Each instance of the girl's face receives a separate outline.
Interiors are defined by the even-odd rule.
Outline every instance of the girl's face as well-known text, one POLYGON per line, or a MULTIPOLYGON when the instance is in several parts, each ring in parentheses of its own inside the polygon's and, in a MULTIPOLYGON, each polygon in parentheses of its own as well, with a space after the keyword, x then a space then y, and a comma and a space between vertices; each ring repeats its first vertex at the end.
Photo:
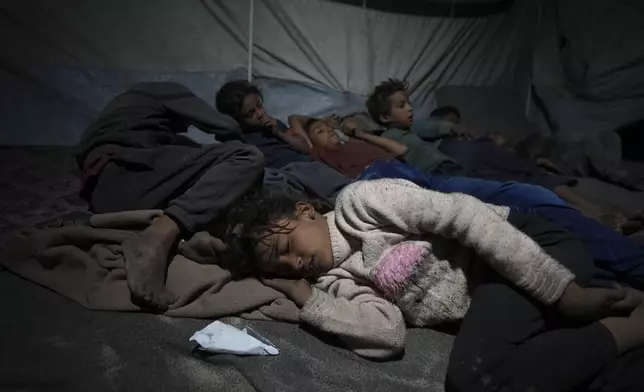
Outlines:
POLYGON ((277 227, 259 234, 259 240, 254 252, 259 261, 259 269, 268 274, 295 279, 316 277, 333 268, 333 260, 330 236, 326 218, 316 212, 312 205, 305 203, 298 203, 296 206, 295 217, 291 219, 281 219, 275 223, 277 227))

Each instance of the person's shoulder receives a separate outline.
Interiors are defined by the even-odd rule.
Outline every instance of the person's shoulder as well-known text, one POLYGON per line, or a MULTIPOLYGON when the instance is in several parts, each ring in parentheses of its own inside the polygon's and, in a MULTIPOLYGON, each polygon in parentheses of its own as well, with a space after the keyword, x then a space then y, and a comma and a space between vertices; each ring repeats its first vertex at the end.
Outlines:
POLYGON ((424 140, 416 133, 412 132, 412 130, 400 130, 396 137, 390 137, 395 140, 396 140, 405 144, 410 148, 424 143, 424 140))
POLYGON ((435 119, 431 118, 428 119, 426 118, 422 119, 414 119, 411 129, 412 132, 421 131, 429 128, 436 127, 439 121, 435 119))
POLYGON ((380 135, 383 137, 387 137, 397 135, 399 135, 403 133, 403 131, 397 128, 388 128, 380 135))
POLYGON ((375 197, 395 198, 397 192, 399 192, 403 189, 416 188, 420 188, 419 186, 407 180, 395 178, 384 178, 375 180, 361 181, 357 181, 345 187, 338 196, 336 204, 354 204, 359 201, 375 197))

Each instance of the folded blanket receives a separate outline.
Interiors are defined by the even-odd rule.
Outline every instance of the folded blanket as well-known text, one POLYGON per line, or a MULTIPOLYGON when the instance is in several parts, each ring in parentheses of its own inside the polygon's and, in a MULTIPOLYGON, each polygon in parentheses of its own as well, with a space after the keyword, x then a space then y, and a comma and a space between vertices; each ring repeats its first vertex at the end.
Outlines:
MULTIPOLYGON (((161 216, 161 210, 147 210, 95 215, 90 220, 90 226, 66 227, 46 230, 27 235, 19 235, 0 259, 0 264, 19 276, 44 286, 91 310, 138 311, 142 309, 132 303, 127 283, 121 244, 127 239, 148 226, 154 218, 161 216)), ((218 266, 218 252, 224 243, 201 231, 188 240, 181 243, 169 266, 166 286, 180 299, 164 314, 177 317, 212 318, 235 315, 251 319, 275 320, 297 322, 299 313, 296 306, 277 291, 264 285, 256 279, 233 280, 230 272, 218 266)))

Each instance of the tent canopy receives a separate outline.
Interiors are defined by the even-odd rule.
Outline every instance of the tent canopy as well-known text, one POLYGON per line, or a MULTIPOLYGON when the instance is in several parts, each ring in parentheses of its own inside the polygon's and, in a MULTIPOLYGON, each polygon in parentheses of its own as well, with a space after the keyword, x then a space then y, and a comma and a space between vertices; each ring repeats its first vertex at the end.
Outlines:
MULTIPOLYGON (((74 144, 88 121, 115 94, 139 80, 173 80, 186 84, 211 103, 217 86, 233 77, 247 78, 249 68, 256 81, 279 88, 265 92, 279 102, 272 104, 286 110, 285 103, 300 102, 289 110, 317 114, 355 104, 357 108, 376 83, 391 77, 409 80, 415 109, 425 116, 436 104, 434 92, 442 86, 482 86, 512 88, 529 112, 537 110, 530 96, 535 90, 545 97, 545 106, 565 100, 566 114, 593 113, 581 134, 638 118, 644 87, 642 67, 642 5, 633 1, 473 0, 367 0, 189 0, 178 2, 171 0, 60 0, 28 0, 0 2, 0 38, 3 47, 0 74, 3 106, 0 110, 4 125, 0 144, 74 144)), ((567 125, 557 131, 573 134, 567 125)))
POLYGON ((488 16, 510 10, 514 0, 403 0, 399 1, 391 0, 330 0, 336 2, 348 4, 391 13, 398 13, 412 15, 418 15, 434 17, 475 17, 488 16))

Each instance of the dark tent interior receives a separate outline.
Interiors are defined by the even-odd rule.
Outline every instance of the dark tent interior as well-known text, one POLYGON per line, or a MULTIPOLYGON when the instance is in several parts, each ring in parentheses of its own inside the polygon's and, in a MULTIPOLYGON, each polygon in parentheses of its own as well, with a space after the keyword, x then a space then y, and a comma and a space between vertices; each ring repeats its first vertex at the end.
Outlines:
MULTIPOLYGON (((414 122, 433 121, 432 110, 450 105, 459 109, 459 124, 478 138, 502 137, 506 150, 566 178, 581 202, 565 200, 581 210, 597 208, 597 219, 622 241, 630 241, 644 271, 644 79, 644 2, 636 0, 63 0, 1 0, 0 5, 0 119, 0 285, 2 289, 0 331, 0 391, 177 391, 443 391, 455 333, 443 328, 407 328, 405 352, 388 361, 374 361, 355 355, 338 339, 299 323, 296 305, 256 279, 235 280, 228 270, 185 252, 174 257, 168 271, 168 286, 176 288, 189 280, 176 308, 152 315, 131 302, 123 266, 110 256, 95 260, 159 216, 157 210, 128 215, 120 223, 112 216, 94 215, 80 192, 85 177, 76 156, 82 135, 113 98, 141 82, 178 83, 213 108, 213 127, 237 133, 238 122, 214 109, 217 91, 230 80, 248 80, 260 89, 265 110, 278 121, 289 125, 291 115, 349 118, 366 117, 365 103, 376 85, 390 77, 406 81, 414 122), (189 338, 217 318, 240 329, 248 327, 280 350, 276 357, 205 353, 189 338), (581 159, 590 169, 578 169, 571 159, 581 159)), ((209 146, 225 142, 191 124, 186 130, 190 143, 209 146)), ((114 195, 130 193, 129 182, 112 189, 114 195)), ((374 135, 386 134, 380 125, 368 118, 374 135)), ((188 247, 196 235, 178 245, 188 247)), ((323 177, 307 180, 324 183, 323 177)))

